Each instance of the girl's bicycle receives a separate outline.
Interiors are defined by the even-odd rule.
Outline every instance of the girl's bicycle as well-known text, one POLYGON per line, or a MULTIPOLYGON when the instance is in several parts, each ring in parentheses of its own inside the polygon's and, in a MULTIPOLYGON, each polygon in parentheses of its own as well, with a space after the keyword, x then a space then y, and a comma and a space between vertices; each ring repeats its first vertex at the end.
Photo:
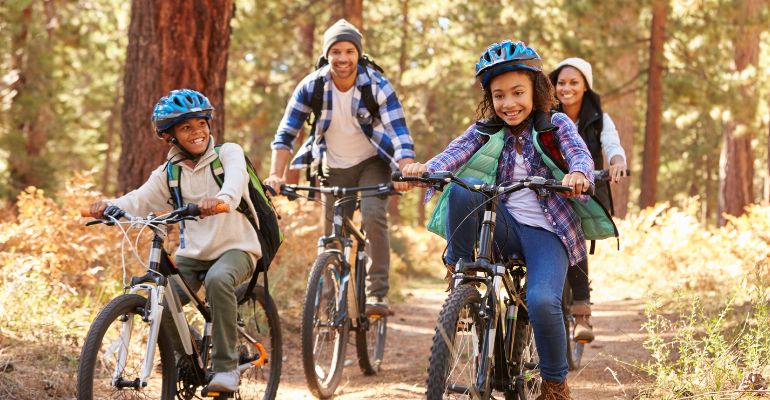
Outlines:
MULTIPOLYGON (((144 275, 133 277, 127 286, 125 258, 123 263, 124 293, 113 299, 100 311, 89 330, 80 357, 77 384, 78 399, 111 398, 130 398, 193 399, 203 397, 250 399, 274 399, 280 378, 282 355, 280 322, 275 305, 262 286, 257 285, 247 294, 248 282, 238 287, 236 293, 238 304, 238 347, 241 378, 239 390, 234 393, 207 392, 206 386, 212 374, 210 370, 212 341, 211 327, 212 315, 207 302, 198 297, 179 273, 173 261, 163 248, 169 225, 196 218, 201 213, 195 204, 189 204, 162 216, 135 217, 122 210, 100 220, 89 221, 86 225, 103 224, 120 227, 125 242, 129 240, 128 229, 140 229, 136 239, 137 243, 143 229, 150 229, 153 233, 152 244, 144 275), (169 282, 174 282, 192 302, 204 322, 202 331, 189 324, 182 307, 183 303, 169 282), (184 349, 182 353, 175 352, 170 338, 160 333, 162 314, 165 307, 172 313, 174 327, 165 327, 177 332, 184 349), (154 359, 159 355, 160 378, 153 377, 154 359)), ((222 204, 216 211, 225 213, 229 208, 222 204)), ((84 210, 83 216, 92 216, 84 210)), ((198 276, 202 282, 206 276, 198 276)))
POLYGON ((304 373, 311 392, 319 398, 329 398, 333 395, 341 379, 350 329, 356 332, 356 346, 359 365, 364 374, 371 375, 378 373, 383 358, 387 327, 387 315, 368 315, 365 311, 366 300, 365 283, 370 260, 366 250, 367 238, 344 213, 345 206, 353 202, 356 210, 360 205, 360 198, 370 196, 387 196, 395 193, 390 184, 353 187, 320 187, 289 185, 282 186, 281 193, 292 200, 299 197, 297 192, 328 193, 335 196, 332 235, 319 238, 317 246, 318 253, 310 272, 301 321, 301 342, 304 373), (353 266, 349 261, 355 240, 355 261, 353 266))
POLYGON ((421 177, 405 177, 396 171, 392 180, 423 182, 438 189, 451 182, 485 196, 483 219, 481 223, 475 261, 459 260, 452 277, 451 292, 441 310, 431 349, 428 372, 427 399, 490 399, 494 390, 503 392, 505 399, 531 400, 540 393, 539 359, 526 306, 526 265, 521 257, 512 257, 505 260, 496 260, 493 251, 495 216, 499 196, 525 189, 556 192, 568 192, 572 189, 558 181, 535 177, 514 181, 509 185, 469 185, 449 172, 426 173, 421 177))

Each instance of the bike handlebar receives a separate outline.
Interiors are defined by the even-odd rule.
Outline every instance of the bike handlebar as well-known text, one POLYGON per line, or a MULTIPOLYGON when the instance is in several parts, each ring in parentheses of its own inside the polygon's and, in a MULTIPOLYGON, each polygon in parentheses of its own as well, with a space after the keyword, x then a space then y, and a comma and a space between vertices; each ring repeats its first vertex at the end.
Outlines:
MULTIPOLYGON (((535 190, 542 189, 555 192, 572 192, 572 187, 563 185, 558 181, 554 179, 548 179, 537 176, 531 176, 523 179, 512 181, 511 185, 469 185, 449 171, 426 172, 421 176, 417 177, 413 176, 403 176, 400 170, 392 173, 392 181, 413 182, 419 182, 428 184, 438 188, 452 182, 473 191, 491 194, 491 193, 504 194, 517 191, 525 188, 529 188, 535 190)), ((594 191, 594 186, 592 183, 585 193, 593 195, 594 191)))
MULTIPOLYGON (((161 221, 167 221, 177 219, 181 220, 187 217, 196 217, 201 215, 201 211, 198 205, 193 203, 189 203, 173 211, 166 215, 161 221)), ((215 205, 213 214, 219 214, 231 211, 229 205, 225 203, 220 203, 215 205)), ((123 210, 121 210, 118 218, 125 218, 131 220, 138 218, 123 210)), ((82 217, 91 218, 97 218, 97 216, 91 214, 90 210, 86 209, 81 209, 80 213, 82 217)))
POLYGON ((330 186, 326 187, 314 186, 302 186, 291 184, 287 184, 281 185, 280 194, 292 200, 293 200, 299 197, 296 191, 302 191, 331 194, 337 197, 341 197, 353 195, 362 192, 378 192, 372 195, 374 196, 381 195, 395 195, 400 194, 394 190, 392 183, 384 183, 380 184, 364 186, 350 187, 330 186))

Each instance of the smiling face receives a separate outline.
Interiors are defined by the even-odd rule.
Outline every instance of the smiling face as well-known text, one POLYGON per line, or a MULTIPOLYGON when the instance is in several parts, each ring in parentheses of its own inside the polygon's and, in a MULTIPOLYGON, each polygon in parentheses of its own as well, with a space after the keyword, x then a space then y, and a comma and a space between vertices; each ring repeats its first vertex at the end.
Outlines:
POLYGON ((356 74, 357 70, 357 64, 359 56, 358 51, 354 44, 348 41, 340 41, 331 46, 327 54, 328 61, 331 66, 331 70, 333 77, 344 80, 350 78, 356 74))
POLYGON ((521 124, 532 112, 534 103, 533 98, 533 83, 528 74, 522 71, 510 71, 499 75, 493 78, 490 84, 490 90, 495 113, 509 125, 514 126, 521 124))
POLYGON ((583 76, 576 68, 569 66, 564 66, 559 72, 556 84, 556 96, 562 106, 567 107, 581 104, 585 93, 588 89, 583 76))
POLYGON ((181 145, 189 152, 194 155, 198 155, 203 153, 207 150, 210 138, 210 130, 207 120, 203 118, 192 118, 181 122, 174 126, 172 131, 178 142, 181 145))

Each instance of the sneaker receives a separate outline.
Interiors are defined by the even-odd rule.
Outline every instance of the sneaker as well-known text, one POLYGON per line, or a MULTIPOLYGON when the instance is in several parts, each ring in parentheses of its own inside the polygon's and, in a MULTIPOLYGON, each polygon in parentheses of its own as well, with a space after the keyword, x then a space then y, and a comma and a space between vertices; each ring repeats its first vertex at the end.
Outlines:
POLYGON ((393 315, 392 311, 389 310, 388 302, 386 297, 372 296, 368 296, 367 299, 365 311, 366 315, 393 315))
POLYGON ((208 385, 208 391, 232 392, 236 392, 239 386, 240 374, 239 370, 237 369, 231 371, 214 373, 212 378, 208 385))

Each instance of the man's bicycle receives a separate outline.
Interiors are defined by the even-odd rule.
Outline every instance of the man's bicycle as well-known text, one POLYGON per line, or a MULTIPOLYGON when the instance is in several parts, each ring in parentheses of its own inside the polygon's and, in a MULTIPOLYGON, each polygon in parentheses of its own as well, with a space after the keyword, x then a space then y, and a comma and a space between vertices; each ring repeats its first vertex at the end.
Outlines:
MULTIPOLYGON (((275 305, 263 287, 257 285, 247 294, 248 282, 236 289, 238 309, 238 348, 241 379, 238 393, 209 393, 205 388, 212 374, 210 370, 212 339, 211 329, 212 315, 207 302, 198 297, 179 273, 173 261, 163 248, 169 225, 193 219, 201 213, 195 204, 188 204, 163 216, 135 217, 124 211, 117 216, 88 222, 87 226, 102 223, 119 227, 123 233, 124 243, 129 240, 128 230, 139 229, 136 241, 140 238, 142 229, 150 229, 153 233, 152 244, 144 275, 131 278, 130 284, 126 284, 126 266, 123 262, 124 293, 113 299, 100 311, 89 330, 80 357, 77 384, 77 395, 80 400, 99 398, 132 398, 191 399, 205 397, 248 399, 274 399, 280 378, 282 355, 280 322, 275 305), (184 349, 183 354, 175 354, 171 339, 165 335, 160 334, 161 318, 164 308, 168 308, 184 349), (204 322, 202 331, 189 323, 182 309, 182 302, 170 282, 183 290, 204 322), (160 356, 160 379, 153 377, 154 357, 160 356)), ((229 207, 220 204, 216 211, 225 213, 229 207)), ((89 212, 82 211, 83 216, 91 216, 89 212)), ((198 278, 202 282, 205 277, 202 273, 198 278)))
POLYGON ((526 265, 521 257, 512 257, 505 260, 496 260, 493 250, 495 215, 499 196, 525 189, 556 192, 570 192, 571 188, 558 181, 535 177, 514 181, 509 185, 469 185, 449 172, 426 173, 420 177, 405 177, 396 171, 392 180, 421 182, 439 189, 451 182, 485 196, 483 219, 481 223, 475 261, 459 260, 452 277, 451 292, 442 307, 432 345, 428 371, 427 399, 489 399, 494 390, 503 392, 505 399, 530 400, 539 394, 541 385, 538 355, 526 305, 526 265))
POLYGON ((323 187, 283 185, 280 193, 293 200, 299 197, 298 192, 327 193, 335 196, 332 235, 319 238, 317 245, 318 255, 310 271, 301 320, 301 343, 304 373, 311 392, 319 398, 329 398, 333 395, 341 379, 349 333, 351 329, 357 334, 355 339, 359 366, 365 375, 372 375, 378 372, 383 359, 387 328, 387 315, 367 315, 365 311, 366 300, 365 283, 370 260, 366 249, 368 241, 365 232, 359 229, 344 213, 345 206, 354 203, 355 209, 359 209, 361 197, 394 195, 390 183, 357 187, 323 187), (355 260, 353 265, 348 261, 354 249, 355 260))

